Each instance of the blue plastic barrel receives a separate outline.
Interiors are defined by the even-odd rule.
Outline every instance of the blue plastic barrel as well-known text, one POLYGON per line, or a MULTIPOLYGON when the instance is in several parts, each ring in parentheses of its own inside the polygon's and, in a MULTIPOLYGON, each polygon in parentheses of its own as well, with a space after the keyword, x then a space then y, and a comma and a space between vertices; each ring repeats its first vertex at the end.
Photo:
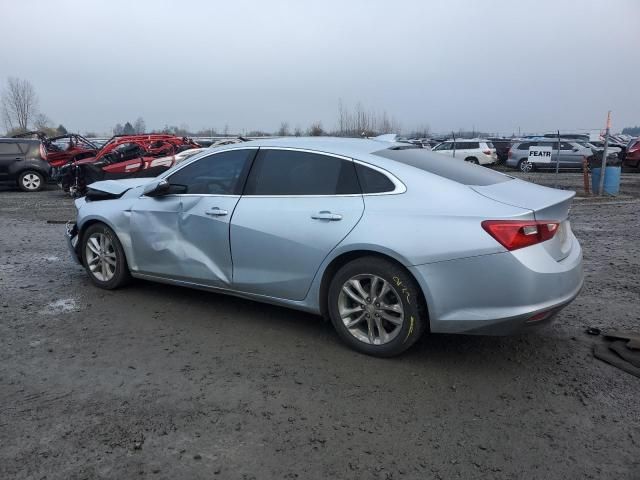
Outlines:
MULTIPOLYGON (((618 194, 620 189, 621 167, 619 166, 609 166, 605 168, 604 187, 604 193, 610 195, 614 196, 618 194)), ((592 190, 593 194, 598 194, 600 186, 600 178, 601 168, 592 168, 591 172, 592 180, 592 190)))

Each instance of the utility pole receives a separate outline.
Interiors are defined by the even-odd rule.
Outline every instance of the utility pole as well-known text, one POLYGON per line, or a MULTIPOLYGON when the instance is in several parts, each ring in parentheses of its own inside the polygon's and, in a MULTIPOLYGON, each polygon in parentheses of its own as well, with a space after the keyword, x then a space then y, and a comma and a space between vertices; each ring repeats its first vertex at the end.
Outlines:
POLYGON ((608 111, 607 118, 604 146, 602 154, 602 159, 600 176, 599 189, 599 194, 601 197, 604 193, 604 182, 605 178, 606 162, 608 146, 610 132, 611 122, 611 111, 608 111))
POLYGON ((560 133, 558 129, 557 134, 557 153, 556 151, 557 156, 556 160, 555 179, 555 186, 557 189, 558 185, 558 175, 559 171, 560 155, 560 133))
POLYGON ((455 158, 456 148, 456 139, 455 134, 456 133, 452 132, 453 142, 453 155, 452 153, 453 158, 455 158))

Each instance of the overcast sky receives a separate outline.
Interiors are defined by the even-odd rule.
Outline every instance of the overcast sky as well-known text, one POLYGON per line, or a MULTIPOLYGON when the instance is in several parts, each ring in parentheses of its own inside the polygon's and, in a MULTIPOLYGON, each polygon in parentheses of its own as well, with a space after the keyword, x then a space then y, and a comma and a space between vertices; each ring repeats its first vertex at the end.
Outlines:
POLYGON ((613 129, 640 124, 640 0, 616 0, 392 1, 275 1, 79 1, 0 0, 3 21, 0 30, 0 81, 12 76, 28 79, 38 92, 41 110, 57 124, 62 122, 69 130, 108 133, 115 123, 143 117, 150 128, 186 124, 193 130, 203 128, 223 129, 227 123, 231 131, 262 129, 275 131, 283 120, 304 129, 318 119, 326 129, 335 128, 339 98, 346 106, 360 102, 368 109, 388 112, 407 130, 427 124, 436 132, 473 128, 502 133, 598 128, 604 125, 607 110, 613 110, 613 129))

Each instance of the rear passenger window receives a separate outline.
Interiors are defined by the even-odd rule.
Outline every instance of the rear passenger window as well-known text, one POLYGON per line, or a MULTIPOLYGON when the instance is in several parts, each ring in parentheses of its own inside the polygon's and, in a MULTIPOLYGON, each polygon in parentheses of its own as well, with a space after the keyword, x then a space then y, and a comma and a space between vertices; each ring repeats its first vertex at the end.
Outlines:
POLYGON ((526 142, 528 143, 523 143, 518 146, 517 149, 520 150, 527 150, 531 147, 533 147, 537 146, 537 142, 526 142))
POLYGON ((479 143, 477 142, 456 142, 456 148, 461 150, 478 149, 479 147, 479 143))
POLYGON ((363 193, 377 193, 390 192, 395 189, 394 183, 385 175, 373 169, 356 163, 356 171, 363 193))
POLYGON ((352 161, 325 155, 291 150, 260 149, 250 173, 244 195, 327 195, 360 194, 360 190, 354 164, 352 161))
POLYGON ((18 146, 18 144, 13 142, 0 142, 0 154, 22 154, 22 152, 18 146))

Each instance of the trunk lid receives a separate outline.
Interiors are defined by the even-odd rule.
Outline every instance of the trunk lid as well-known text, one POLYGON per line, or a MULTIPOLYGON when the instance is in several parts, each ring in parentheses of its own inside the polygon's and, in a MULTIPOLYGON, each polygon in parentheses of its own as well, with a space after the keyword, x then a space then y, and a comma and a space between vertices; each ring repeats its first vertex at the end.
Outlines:
POLYGON ((553 238, 541 244, 555 260, 559 261, 567 257, 571 251, 573 241, 573 237, 568 217, 571 203, 576 192, 554 189, 515 179, 510 181, 483 186, 471 186, 473 190, 486 197, 505 204, 531 210, 536 220, 541 221, 559 222, 558 230, 553 238))

